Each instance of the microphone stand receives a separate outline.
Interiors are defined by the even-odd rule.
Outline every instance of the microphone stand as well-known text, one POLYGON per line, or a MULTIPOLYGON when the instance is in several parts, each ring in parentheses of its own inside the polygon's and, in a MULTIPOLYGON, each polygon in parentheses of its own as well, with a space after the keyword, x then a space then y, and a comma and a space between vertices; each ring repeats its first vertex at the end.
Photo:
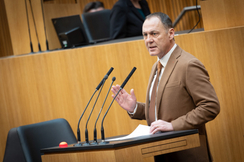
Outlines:
POLYGON ((43 0, 41 0, 42 13, 44 28, 46 40, 46 51, 49 51, 49 46, 47 38, 46 27, 45 22, 44 11, 43 4, 43 0))
POLYGON ((117 96, 122 89, 121 87, 113 99, 110 105, 109 106, 109 107, 106 112, 102 120, 101 125, 101 139, 102 141, 98 144, 102 145, 110 143, 106 141, 105 142, 105 137, 103 123, 105 118, 107 114, 110 109, 110 108, 114 101, 117 96))
POLYGON ((109 107, 106 112, 102 120, 101 125, 101 139, 102 141, 98 144, 102 145, 110 143, 106 141, 105 142, 105 138, 103 124, 105 117, 107 114, 109 110, 115 99, 119 93, 124 87, 128 81, 135 71, 136 69, 136 67, 134 67, 131 71, 130 73, 124 81, 120 87, 119 91, 117 92, 110 105, 109 106, 109 107))
POLYGON ((77 129, 77 137, 78 143, 73 146, 82 146, 82 144, 80 140, 80 127, 79 129, 80 122, 89 104, 95 94, 100 88, 101 86, 104 82, 104 79, 105 81, 113 70, 115 68, 111 67, 110 69, 99 84, 96 88, 90 99, 85 108, 82 114, 79 119, 77 129))
POLYGON ((29 0, 30 4, 30 6, 32 14, 34 26, 35 27, 36 35, 38 43, 39 52, 41 52, 40 42, 39 39, 38 35, 35 21, 34 16, 32 5, 31 0, 29 0))
POLYGON ((97 91, 99 89, 95 89, 95 90, 90 99, 83 112, 79 119, 78 123, 77 132, 77 137, 78 143, 73 146, 82 146, 80 138, 80 127, 79 129, 80 122, 89 104, 93 97, 97 91))
POLYGON ((31 36, 30 29, 29 19, 28 12, 27 4, 27 0, 25 0, 26 12, 27 18, 28 30, 29 34, 30 44, 31 53, 33 53, 33 48, 31 36))
POLYGON ((89 116, 87 122, 86 121, 85 134, 85 143, 83 145, 85 146, 90 145, 89 140, 88 132, 87 127, 89 120, 93 111, 97 101, 99 97, 105 82, 105 80, 104 78, 101 86, 101 88, 98 94, 95 102, 89 116))
POLYGON ((112 80, 111 84, 108 91, 102 106, 99 113, 94 126, 94 141, 90 144, 95 145, 99 144, 97 142, 97 132, 96 125, 99 118, 102 110, 103 108, 109 93, 114 81, 116 80, 116 77, 113 77, 112 80))

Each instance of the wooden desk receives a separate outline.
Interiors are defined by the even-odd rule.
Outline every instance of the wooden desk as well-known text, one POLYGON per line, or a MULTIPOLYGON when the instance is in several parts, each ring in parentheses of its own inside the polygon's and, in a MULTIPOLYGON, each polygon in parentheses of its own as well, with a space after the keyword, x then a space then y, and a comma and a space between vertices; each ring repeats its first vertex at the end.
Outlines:
POLYGON ((113 141, 108 144, 104 145, 76 146, 72 145, 66 148, 58 148, 60 147, 48 148, 40 151, 45 154, 41 157, 43 162, 62 162, 71 161, 73 162, 82 160, 88 162, 102 162, 106 161, 117 162, 127 161, 125 162, 146 161, 153 160, 153 156, 169 153, 188 149, 200 146, 199 136, 197 130, 189 130, 185 131, 180 131, 168 132, 147 136, 143 136, 139 138, 122 141, 113 141))

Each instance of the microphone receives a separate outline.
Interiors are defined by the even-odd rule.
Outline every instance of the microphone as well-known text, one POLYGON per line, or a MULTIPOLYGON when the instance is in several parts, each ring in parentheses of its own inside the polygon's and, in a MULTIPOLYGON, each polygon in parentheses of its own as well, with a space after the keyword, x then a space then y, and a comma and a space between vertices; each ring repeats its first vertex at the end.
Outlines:
POLYGON ((120 89, 123 89, 125 85, 133 74, 136 69, 136 67, 134 67, 131 71, 130 73, 120 87, 120 89))
POLYGON ((36 33, 36 35, 38 43, 39 53, 41 50, 40 43, 38 35, 35 21, 34 17, 33 10, 31 2, 31 0, 29 0, 30 4, 31 11, 32 13, 33 21, 36 33))
POLYGON ((87 108, 90 103, 90 102, 95 94, 100 88, 103 83, 108 77, 113 70, 115 68, 111 67, 110 69, 99 84, 96 88, 90 99, 85 108, 82 114, 79 119, 77 129, 77 137, 78 143, 73 146, 80 146, 82 145, 80 139, 80 127, 79 129, 80 122, 87 108))
POLYGON ((96 89, 99 90, 99 89, 103 83, 104 80, 106 80, 113 70, 115 68, 111 67, 110 69, 104 77, 103 79, 99 84, 96 89))
POLYGON ((27 17, 28 33, 29 33, 30 45, 31 53, 33 53, 33 48, 31 36, 30 29, 29 18, 28 13, 27 2, 26 1, 28 0, 25 0, 26 13, 27 17))
POLYGON ((112 80, 111 84, 108 91, 102 106, 99 113, 94 126, 94 138, 93 143, 90 144, 94 145, 97 145, 97 134, 96 125, 102 110, 105 103, 108 95, 110 91, 114 81, 116 80, 116 77, 113 77, 112 80))
POLYGON ((135 71, 136 69, 136 67, 134 67, 131 71, 130 73, 120 87, 119 91, 118 91, 113 99, 106 112, 102 120, 101 125, 101 140, 102 140, 99 144, 103 145, 108 143, 110 142, 105 141, 104 129, 103 124, 105 118, 109 110, 115 99, 119 93, 124 87, 135 71))

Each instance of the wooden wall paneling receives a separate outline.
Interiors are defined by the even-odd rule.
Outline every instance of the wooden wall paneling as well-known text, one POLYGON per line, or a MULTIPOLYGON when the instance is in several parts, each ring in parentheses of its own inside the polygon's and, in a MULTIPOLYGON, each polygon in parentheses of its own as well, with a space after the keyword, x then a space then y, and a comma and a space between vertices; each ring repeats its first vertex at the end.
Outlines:
POLYGON ((244 14, 243 10, 244 6, 244 1, 242 0, 216 0, 214 1, 208 0, 204 1, 200 1, 200 2, 202 9, 203 18, 204 24, 204 29, 207 30, 211 30, 225 28, 240 26, 244 26, 244 14))
POLYGON ((13 55, 12 43, 11 41, 9 28, 6 12, 5 4, 3 0, 1 0, 0 3, 0 23, 1 27, 0 34, 0 57, 9 56, 13 55))
POLYGON ((33 45, 33 51, 36 52, 46 51, 47 50, 46 43, 46 39, 45 34, 43 17, 41 4, 41 0, 39 1, 34 0, 29 1, 27 0, 28 13, 31 32, 31 38, 33 45), (40 49, 39 50, 38 44, 40 45, 40 49), (31 9, 32 7, 32 11, 31 9))
MULTIPOLYGON (((191 28, 196 24, 191 24, 191 23, 191 22, 195 20, 192 19, 192 15, 190 15, 190 12, 192 11, 187 11, 189 12, 186 12, 184 16, 183 15, 182 20, 186 20, 185 21, 181 21, 183 26, 186 26, 188 23, 189 25, 190 30, 191 28), (190 24, 192 25, 190 26, 190 24)), ((193 3, 189 3, 189 1, 182 1, 178 2, 182 5, 180 6, 195 6, 195 4, 193 5, 193 3)), ((196 10, 191 13, 196 13, 197 11, 196 10)), ((198 21, 194 22, 196 23, 198 21)), ((181 9, 180 12, 182 9, 181 7, 181 9)))
POLYGON ((29 0, 19 0, 7 1, 5 0, 6 8, 6 12, 8 20, 11 40, 12 41, 12 45, 13 55, 27 54, 31 52, 30 44, 30 40, 32 42, 33 50, 33 52, 40 52, 38 46, 38 38, 41 47, 41 51, 46 51, 46 48, 44 28, 42 12, 41 5, 41 1, 31 1, 31 6, 29 0), (29 19, 29 24, 30 32, 29 34, 28 23, 29 19), (33 11, 33 15, 32 14, 31 7, 32 5, 33 11), (27 19, 27 14, 28 12, 28 20, 27 19), (26 4, 27 6, 27 12, 26 10, 26 4), (33 21, 33 16, 34 14, 34 19, 33 21), (35 26, 34 24, 35 21, 35 26))
POLYGON ((216 119, 207 124, 207 131, 209 138, 210 148, 214 161, 228 162, 230 161, 235 162, 244 161, 244 156, 241 151, 244 149, 244 137, 243 139, 244 131, 244 121, 242 115, 244 113, 243 104, 244 89, 241 85, 244 78, 244 60, 242 57, 242 47, 244 43, 243 33, 244 35, 244 26, 239 28, 234 28, 191 34, 180 35, 176 37, 176 42, 185 50, 191 53, 201 60, 209 72, 210 80, 214 87, 220 102, 221 108, 220 114, 218 115, 216 119), (235 40, 232 39, 233 36, 235 40))
MULTIPOLYGON (((177 1, 179 0, 173 2, 175 3, 173 4, 175 8, 172 9, 175 10, 175 11, 174 17, 172 16, 170 16, 174 18, 170 18, 172 19, 172 24, 179 15, 183 9, 184 7, 182 5, 182 1, 177 1)), ((175 27, 175 31, 179 30, 179 29, 183 28, 184 25, 184 21, 179 21, 178 26, 175 27)), ((181 18, 183 19, 184 17, 184 19, 188 16, 186 14, 181 18)))
POLYGON ((11 37, 13 53, 14 55, 21 54, 29 53, 30 51, 30 42, 29 38, 27 22, 26 13, 25 1, 23 0, 14 0, 12 1, 4 0, 6 8, 6 12, 9 25, 10 37, 11 37))

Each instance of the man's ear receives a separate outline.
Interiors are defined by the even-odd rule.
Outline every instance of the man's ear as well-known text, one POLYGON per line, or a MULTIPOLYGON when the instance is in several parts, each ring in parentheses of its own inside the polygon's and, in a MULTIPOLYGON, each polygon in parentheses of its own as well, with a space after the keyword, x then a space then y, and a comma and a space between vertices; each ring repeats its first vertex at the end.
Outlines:
POLYGON ((175 34, 174 29, 175 28, 170 28, 168 32, 168 33, 170 40, 173 40, 174 38, 174 32, 175 34))

